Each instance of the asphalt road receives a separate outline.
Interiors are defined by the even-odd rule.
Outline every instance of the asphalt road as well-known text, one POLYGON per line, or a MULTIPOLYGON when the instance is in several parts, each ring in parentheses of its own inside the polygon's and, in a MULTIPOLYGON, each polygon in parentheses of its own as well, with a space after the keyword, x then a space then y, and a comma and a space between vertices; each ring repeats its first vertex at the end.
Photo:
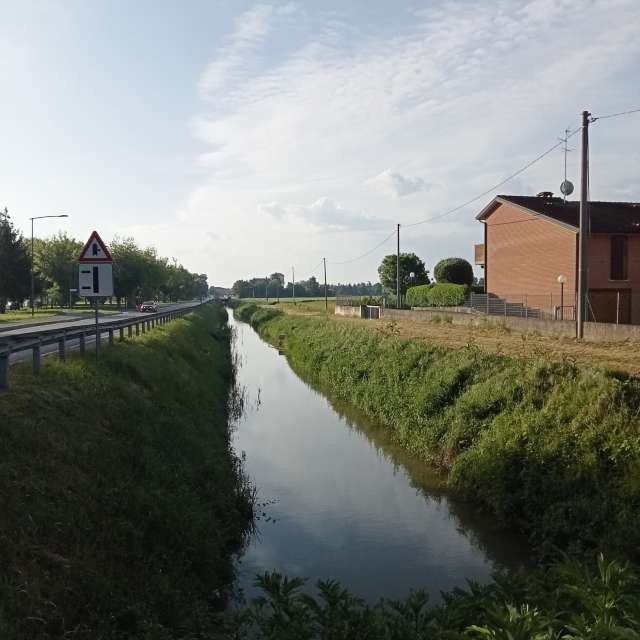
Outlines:
MULTIPOLYGON (((84 326, 95 327, 95 317, 91 316, 86 319, 64 320, 58 323, 36 326, 17 328, 0 333, 0 339, 15 337, 26 338, 38 335, 41 331, 59 330, 67 328, 72 329, 77 329, 84 326)), ((135 311, 127 311, 122 313, 99 316, 99 324, 108 324, 118 320, 139 318, 149 318, 155 315, 151 313, 143 313, 135 311)), ((32 353, 30 348, 25 350, 11 353, 9 357, 9 364, 32 359, 32 353)), ((187 302, 174 304, 161 307, 158 312, 164 312, 197 306, 200 302, 187 302)), ((41 346, 41 357, 59 353, 57 344, 41 346)), ((87 336, 85 340, 86 349, 91 352, 95 347, 95 336, 87 336)), ((66 345, 67 349, 79 349, 79 339, 68 339, 66 345)), ((101 333, 101 343, 108 341, 108 332, 101 333)))

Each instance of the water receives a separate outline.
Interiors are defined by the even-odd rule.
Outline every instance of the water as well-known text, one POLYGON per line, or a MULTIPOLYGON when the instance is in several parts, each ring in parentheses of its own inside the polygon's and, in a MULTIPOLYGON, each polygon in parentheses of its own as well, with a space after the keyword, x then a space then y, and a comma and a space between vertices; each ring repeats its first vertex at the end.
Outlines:
POLYGON ((436 473, 389 442, 388 432, 347 407, 333 404, 294 373, 285 356, 260 339, 252 328, 229 317, 237 332, 236 351, 240 361, 238 381, 246 393, 245 409, 234 434, 234 446, 238 454, 245 454, 245 469, 257 488, 262 507, 259 511, 258 529, 238 563, 238 588, 249 598, 258 594, 253 584, 255 573, 275 570, 286 575, 310 578, 311 585, 318 579, 335 578, 371 603, 381 597, 402 598, 412 589, 425 589, 436 602, 441 592, 466 584, 466 579, 488 582, 494 569, 523 563, 528 553, 522 540, 497 530, 490 518, 480 515, 474 507, 451 496, 436 473))

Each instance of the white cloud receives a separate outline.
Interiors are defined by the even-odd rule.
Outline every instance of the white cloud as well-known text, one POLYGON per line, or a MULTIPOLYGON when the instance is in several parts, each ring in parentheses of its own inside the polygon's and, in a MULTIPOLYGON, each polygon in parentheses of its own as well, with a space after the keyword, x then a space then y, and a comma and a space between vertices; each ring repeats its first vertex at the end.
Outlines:
POLYGON ((239 16, 235 21, 235 28, 226 46, 220 49, 216 58, 209 64, 200 81, 199 88, 203 95, 211 96, 224 87, 227 82, 241 79, 246 56, 257 49, 264 41, 270 30, 274 11, 272 5, 259 4, 239 16))
POLYGON ((427 190, 428 186, 425 180, 419 176, 412 177, 393 172, 389 170, 386 170, 366 182, 383 193, 390 196, 401 197, 427 190))
MULTIPOLYGON (((259 227, 263 236, 274 231, 269 254, 259 253, 266 267, 281 254, 304 259, 312 244, 305 243, 305 230, 360 231, 338 246, 315 241, 320 255, 334 251, 336 260, 347 259, 375 245, 379 236, 368 231, 438 215, 488 188, 553 144, 569 122, 576 124, 583 107, 602 112, 621 110, 638 101, 629 88, 630 69, 636 69, 640 46, 636 31, 640 7, 634 0, 592 0, 589 11, 580 14, 568 0, 523 0, 516 2, 438 4, 417 13, 414 20, 388 36, 382 29, 363 34, 348 26, 347 10, 325 19, 317 13, 304 41, 283 54, 290 24, 274 19, 273 8, 265 20, 270 26, 235 50, 234 73, 212 75, 221 101, 194 121, 194 135, 209 148, 201 158, 216 196, 209 199, 206 184, 198 192, 205 194, 199 206, 216 210, 222 199, 235 209, 234 219, 224 223, 242 229, 236 240, 249 243, 244 229, 259 227), (249 73, 256 42, 279 53, 249 73), (393 209, 375 191, 394 197, 393 209), (296 222, 283 234, 282 223, 296 222)), ((402 239, 430 263, 445 254, 464 254, 481 235, 474 216, 483 201, 437 223, 406 232, 402 239)), ((592 145, 593 161, 592 192, 603 200, 629 188, 629 176, 640 169, 634 150, 640 143, 638 129, 627 125, 626 136, 620 136, 610 154, 621 165, 623 156, 633 163, 622 172, 615 170, 616 161, 598 164, 598 150, 607 144, 604 136, 592 145)), ((538 191, 557 188, 563 177, 560 151, 528 170, 521 184, 538 191)), ((343 278, 375 277, 378 254, 347 267, 343 278)), ((569 158, 569 179, 577 180, 577 153, 569 158)), ((608 120, 607 135, 621 124, 608 120)), ((504 192, 519 188, 516 183, 500 188, 504 192)))
POLYGON ((389 220, 366 215, 362 213, 348 209, 328 197, 322 197, 308 206, 292 205, 284 205, 278 202, 262 203, 257 206, 260 213, 269 215, 278 220, 287 219, 307 224, 315 230, 327 232, 336 231, 367 231, 390 228, 392 224, 389 220))

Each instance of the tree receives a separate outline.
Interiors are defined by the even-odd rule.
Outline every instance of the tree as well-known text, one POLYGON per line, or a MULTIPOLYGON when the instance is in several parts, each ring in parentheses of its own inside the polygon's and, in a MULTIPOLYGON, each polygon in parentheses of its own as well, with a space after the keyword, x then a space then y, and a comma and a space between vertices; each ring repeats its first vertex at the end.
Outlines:
MULTIPOLYGON (((400 295, 404 294, 409 286, 429 284, 428 270, 426 270, 424 262, 414 253, 400 253, 400 295), (414 273, 414 279, 410 278, 410 273, 414 273)), ((395 253, 385 256, 378 269, 378 272, 383 289, 390 293, 396 294, 397 284, 397 257, 395 253)))
POLYGON ((462 258, 451 257, 442 260, 437 263, 434 268, 434 275, 437 282, 442 283, 469 285, 473 284, 474 279, 473 268, 469 262, 462 258))
POLYGON ((39 239, 34 251, 36 268, 41 278, 49 284, 48 291, 50 300, 55 299, 55 304, 61 304, 68 299, 69 290, 73 288, 78 289, 78 259, 83 245, 65 233, 60 233, 48 239, 39 239))
POLYGON ((116 239, 111 243, 110 250, 113 260, 114 294, 118 300, 118 305, 123 297, 128 307, 135 306, 136 298, 140 295, 145 267, 145 256, 132 238, 116 239))
POLYGON ((278 283, 280 287, 285 287, 285 278, 284 274, 278 272, 274 272, 269 276, 269 280, 274 283, 278 283))
POLYGON ((16 299, 21 301, 29 295, 30 281, 30 259, 22 236, 14 227, 6 208, 0 212, 0 313, 5 313, 8 299, 16 299))

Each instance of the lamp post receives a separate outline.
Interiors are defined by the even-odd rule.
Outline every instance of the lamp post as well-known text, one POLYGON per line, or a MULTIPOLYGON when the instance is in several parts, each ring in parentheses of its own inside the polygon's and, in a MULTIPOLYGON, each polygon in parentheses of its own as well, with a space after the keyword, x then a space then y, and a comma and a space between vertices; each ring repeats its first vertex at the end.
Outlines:
POLYGON ((564 285, 566 282, 566 275, 561 274, 557 277, 557 281, 560 285, 560 319, 563 320, 563 310, 564 306, 563 302, 564 292, 564 285))
POLYGON ((32 316, 33 317, 35 313, 34 298, 34 220, 49 218, 65 218, 69 217, 68 214, 60 214, 58 215, 49 215, 33 217, 30 218, 31 224, 31 291, 30 302, 31 306, 32 316))

